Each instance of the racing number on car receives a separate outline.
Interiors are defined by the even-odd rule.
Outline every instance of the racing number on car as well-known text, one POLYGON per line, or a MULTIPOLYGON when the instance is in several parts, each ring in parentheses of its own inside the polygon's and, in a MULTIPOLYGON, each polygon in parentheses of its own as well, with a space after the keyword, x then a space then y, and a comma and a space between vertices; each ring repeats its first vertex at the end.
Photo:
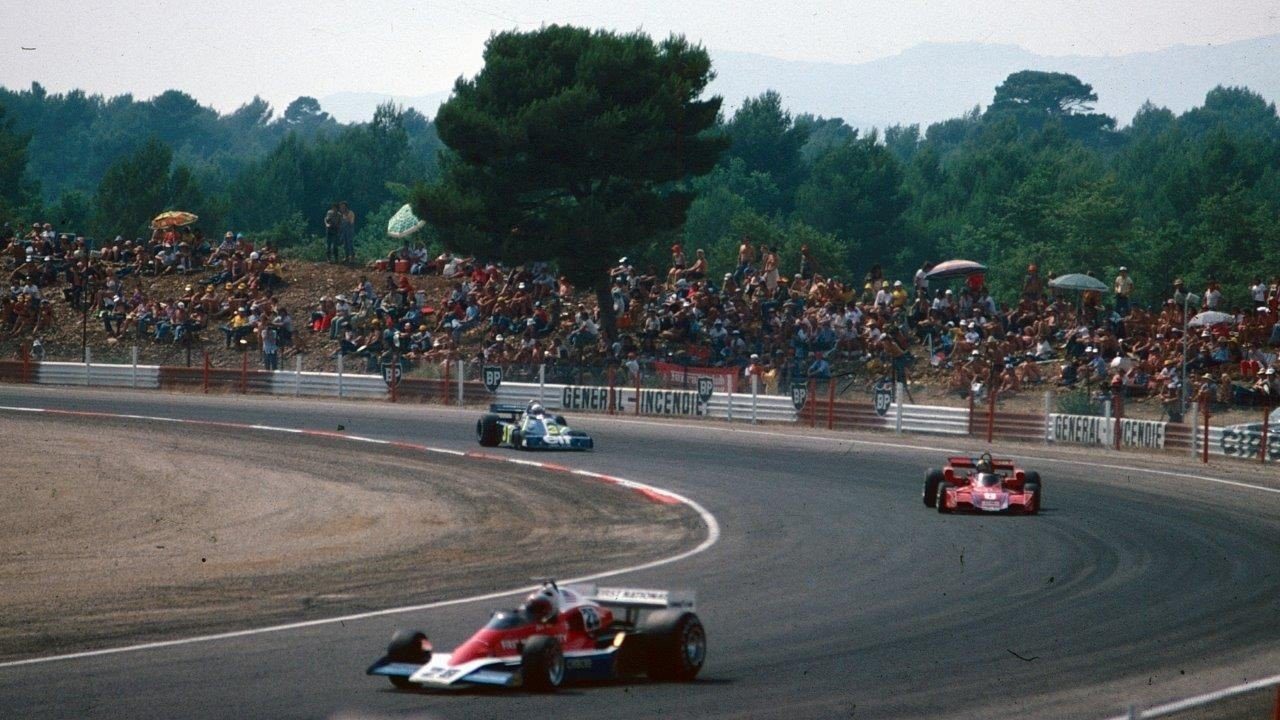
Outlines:
POLYGON ((600 618, 596 610, 591 607, 582 607, 580 610, 583 620, 585 628, 587 632, 593 632, 599 629, 600 625, 600 618))

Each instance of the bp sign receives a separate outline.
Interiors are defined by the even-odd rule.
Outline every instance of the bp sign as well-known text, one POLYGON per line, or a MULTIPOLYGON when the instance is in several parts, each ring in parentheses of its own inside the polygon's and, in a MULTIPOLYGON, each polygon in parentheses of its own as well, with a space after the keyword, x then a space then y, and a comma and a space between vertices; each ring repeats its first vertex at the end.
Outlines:
POLYGON ((808 396, 808 386, 807 382, 793 382, 791 386, 791 396, 794 406, 797 411, 801 410, 805 406, 808 396))
POLYGON ((402 368, 399 362, 393 362, 395 361, 382 364, 382 373, 384 381, 389 388, 397 386, 401 379, 402 375, 402 368))
POLYGON ((714 382, 712 378, 708 377, 699 377, 697 381, 697 390, 699 399, 701 403, 705 404, 710 401, 714 391, 714 382))
POLYGON ((885 416, 893 403, 894 395, 894 388, 891 383, 882 381, 876 384, 874 390, 874 406, 876 414, 880 416, 885 416))
POLYGON ((495 393, 501 384, 503 377, 503 369, 499 366, 485 366, 483 369, 483 382, 486 389, 491 393, 495 393))

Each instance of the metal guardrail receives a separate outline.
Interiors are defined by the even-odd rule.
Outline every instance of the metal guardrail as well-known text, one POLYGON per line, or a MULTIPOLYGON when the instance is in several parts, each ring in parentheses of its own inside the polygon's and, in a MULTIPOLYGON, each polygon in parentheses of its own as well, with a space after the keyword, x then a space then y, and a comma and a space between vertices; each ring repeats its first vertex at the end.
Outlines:
MULTIPOLYGON (((825 428, 982 437, 989 429, 993 438, 1029 442, 1103 444, 1095 437, 1078 440, 1054 435, 1054 414, 1039 415, 999 412, 990 420, 982 409, 892 403, 882 416, 869 404, 811 396, 803 409, 797 411, 790 396, 715 392, 707 403, 691 408, 696 391, 643 387, 639 390, 647 402, 657 397, 677 398, 679 402, 640 414, 698 416, 738 422, 796 423, 825 428)), ((207 390, 337 398, 384 399, 391 394, 382 377, 376 374, 303 372, 299 369, 270 371, 242 368, 161 367, 150 365, 0 361, 0 380, 43 384, 148 389, 202 387, 207 390)), ((443 378, 404 377, 398 388, 401 398, 411 401, 453 404, 526 401, 537 396, 548 408, 563 409, 561 398, 566 387, 607 397, 608 387, 525 382, 503 382, 496 394, 486 392, 480 382, 459 380, 465 376, 462 367, 443 378)), ((1209 428, 1209 455, 1242 459, 1259 459, 1265 437, 1268 462, 1280 462, 1280 442, 1260 424, 1254 423, 1209 428)), ((1203 456, 1204 427, 1126 420, 1121 422, 1160 425, 1165 432, 1163 449, 1203 456)), ((609 412, 635 414, 636 387, 614 386, 614 401, 597 406, 569 408, 573 412, 609 412)), ((1108 438, 1113 438, 1112 418, 1100 419, 1108 438)))
POLYGON ((155 366, 52 362, 45 362, 34 365, 36 372, 33 378, 37 384, 157 389, 159 385, 159 367, 155 366))

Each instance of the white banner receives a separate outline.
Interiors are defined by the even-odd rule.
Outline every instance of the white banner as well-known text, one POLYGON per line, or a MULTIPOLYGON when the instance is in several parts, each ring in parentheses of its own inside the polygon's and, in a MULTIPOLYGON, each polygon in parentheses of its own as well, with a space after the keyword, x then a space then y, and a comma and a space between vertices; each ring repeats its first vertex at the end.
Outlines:
MULTIPOLYGON (((1090 416, 1051 414, 1052 440, 1056 442, 1091 445, 1114 445, 1114 421, 1101 416, 1090 416)), ((1139 419, 1123 419, 1120 423, 1120 446, 1148 449, 1164 449, 1166 433, 1166 423, 1139 419)))
POLYGON ((1147 449, 1163 449, 1165 445, 1166 423, 1146 420, 1124 419, 1121 422, 1121 446, 1126 447, 1133 447, 1147 449))
MULTIPOLYGON (((605 412, 610 409, 609 388, 601 387, 564 386, 561 392, 561 407, 566 410, 581 410, 599 412, 605 412)), ((627 391, 621 388, 614 388, 613 410, 617 411, 622 409, 625 403, 624 394, 628 392, 634 396, 634 390, 627 391)))
POLYGON ((1092 445, 1103 445, 1110 443, 1110 428, 1105 417, 1054 414, 1051 415, 1052 439, 1055 442, 1092 445))
MULTIPOLYGON (((707 406, 701 402, 696 391, 657 389, 640 389, 639 415, 679 416, 700 416, 708 414, 707 406)), ((565 410, 604 412, 610 409, 610 389, 605 387, 585 386, 563 386, 560 392, 560 407, 565 410)), ((636 414, 636 389, 619 387, 613 389, 613 409, 620 414, 636 414)))

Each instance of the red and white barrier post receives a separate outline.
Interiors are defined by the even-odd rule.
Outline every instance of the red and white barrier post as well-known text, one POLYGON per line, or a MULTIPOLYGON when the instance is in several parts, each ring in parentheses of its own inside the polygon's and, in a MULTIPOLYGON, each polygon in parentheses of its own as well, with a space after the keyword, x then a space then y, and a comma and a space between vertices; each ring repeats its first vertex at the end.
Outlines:
POLYGON ((1204 417, 1203 430, 1202 463, 1207 464, 1209 460, 1210 432, 1210 418, 1211 414, 1209 401, 1207 399, 1203 404, 1203 419, 1204 417))
POLYGON ((835 391, 835 379, 828 379, 828 401, 827 424, 827 429, 830 430, 834 429, 834 413, 835 391))
POLYGON ((1264 405, 1263 410, 1263 416, 1261 436, 1261 441, 1259 453, 1259 459, 1261 463, 1265 464, 1268 456, 1269 432, 1269 419, 1272 409, 1270 405, 1264 405))

